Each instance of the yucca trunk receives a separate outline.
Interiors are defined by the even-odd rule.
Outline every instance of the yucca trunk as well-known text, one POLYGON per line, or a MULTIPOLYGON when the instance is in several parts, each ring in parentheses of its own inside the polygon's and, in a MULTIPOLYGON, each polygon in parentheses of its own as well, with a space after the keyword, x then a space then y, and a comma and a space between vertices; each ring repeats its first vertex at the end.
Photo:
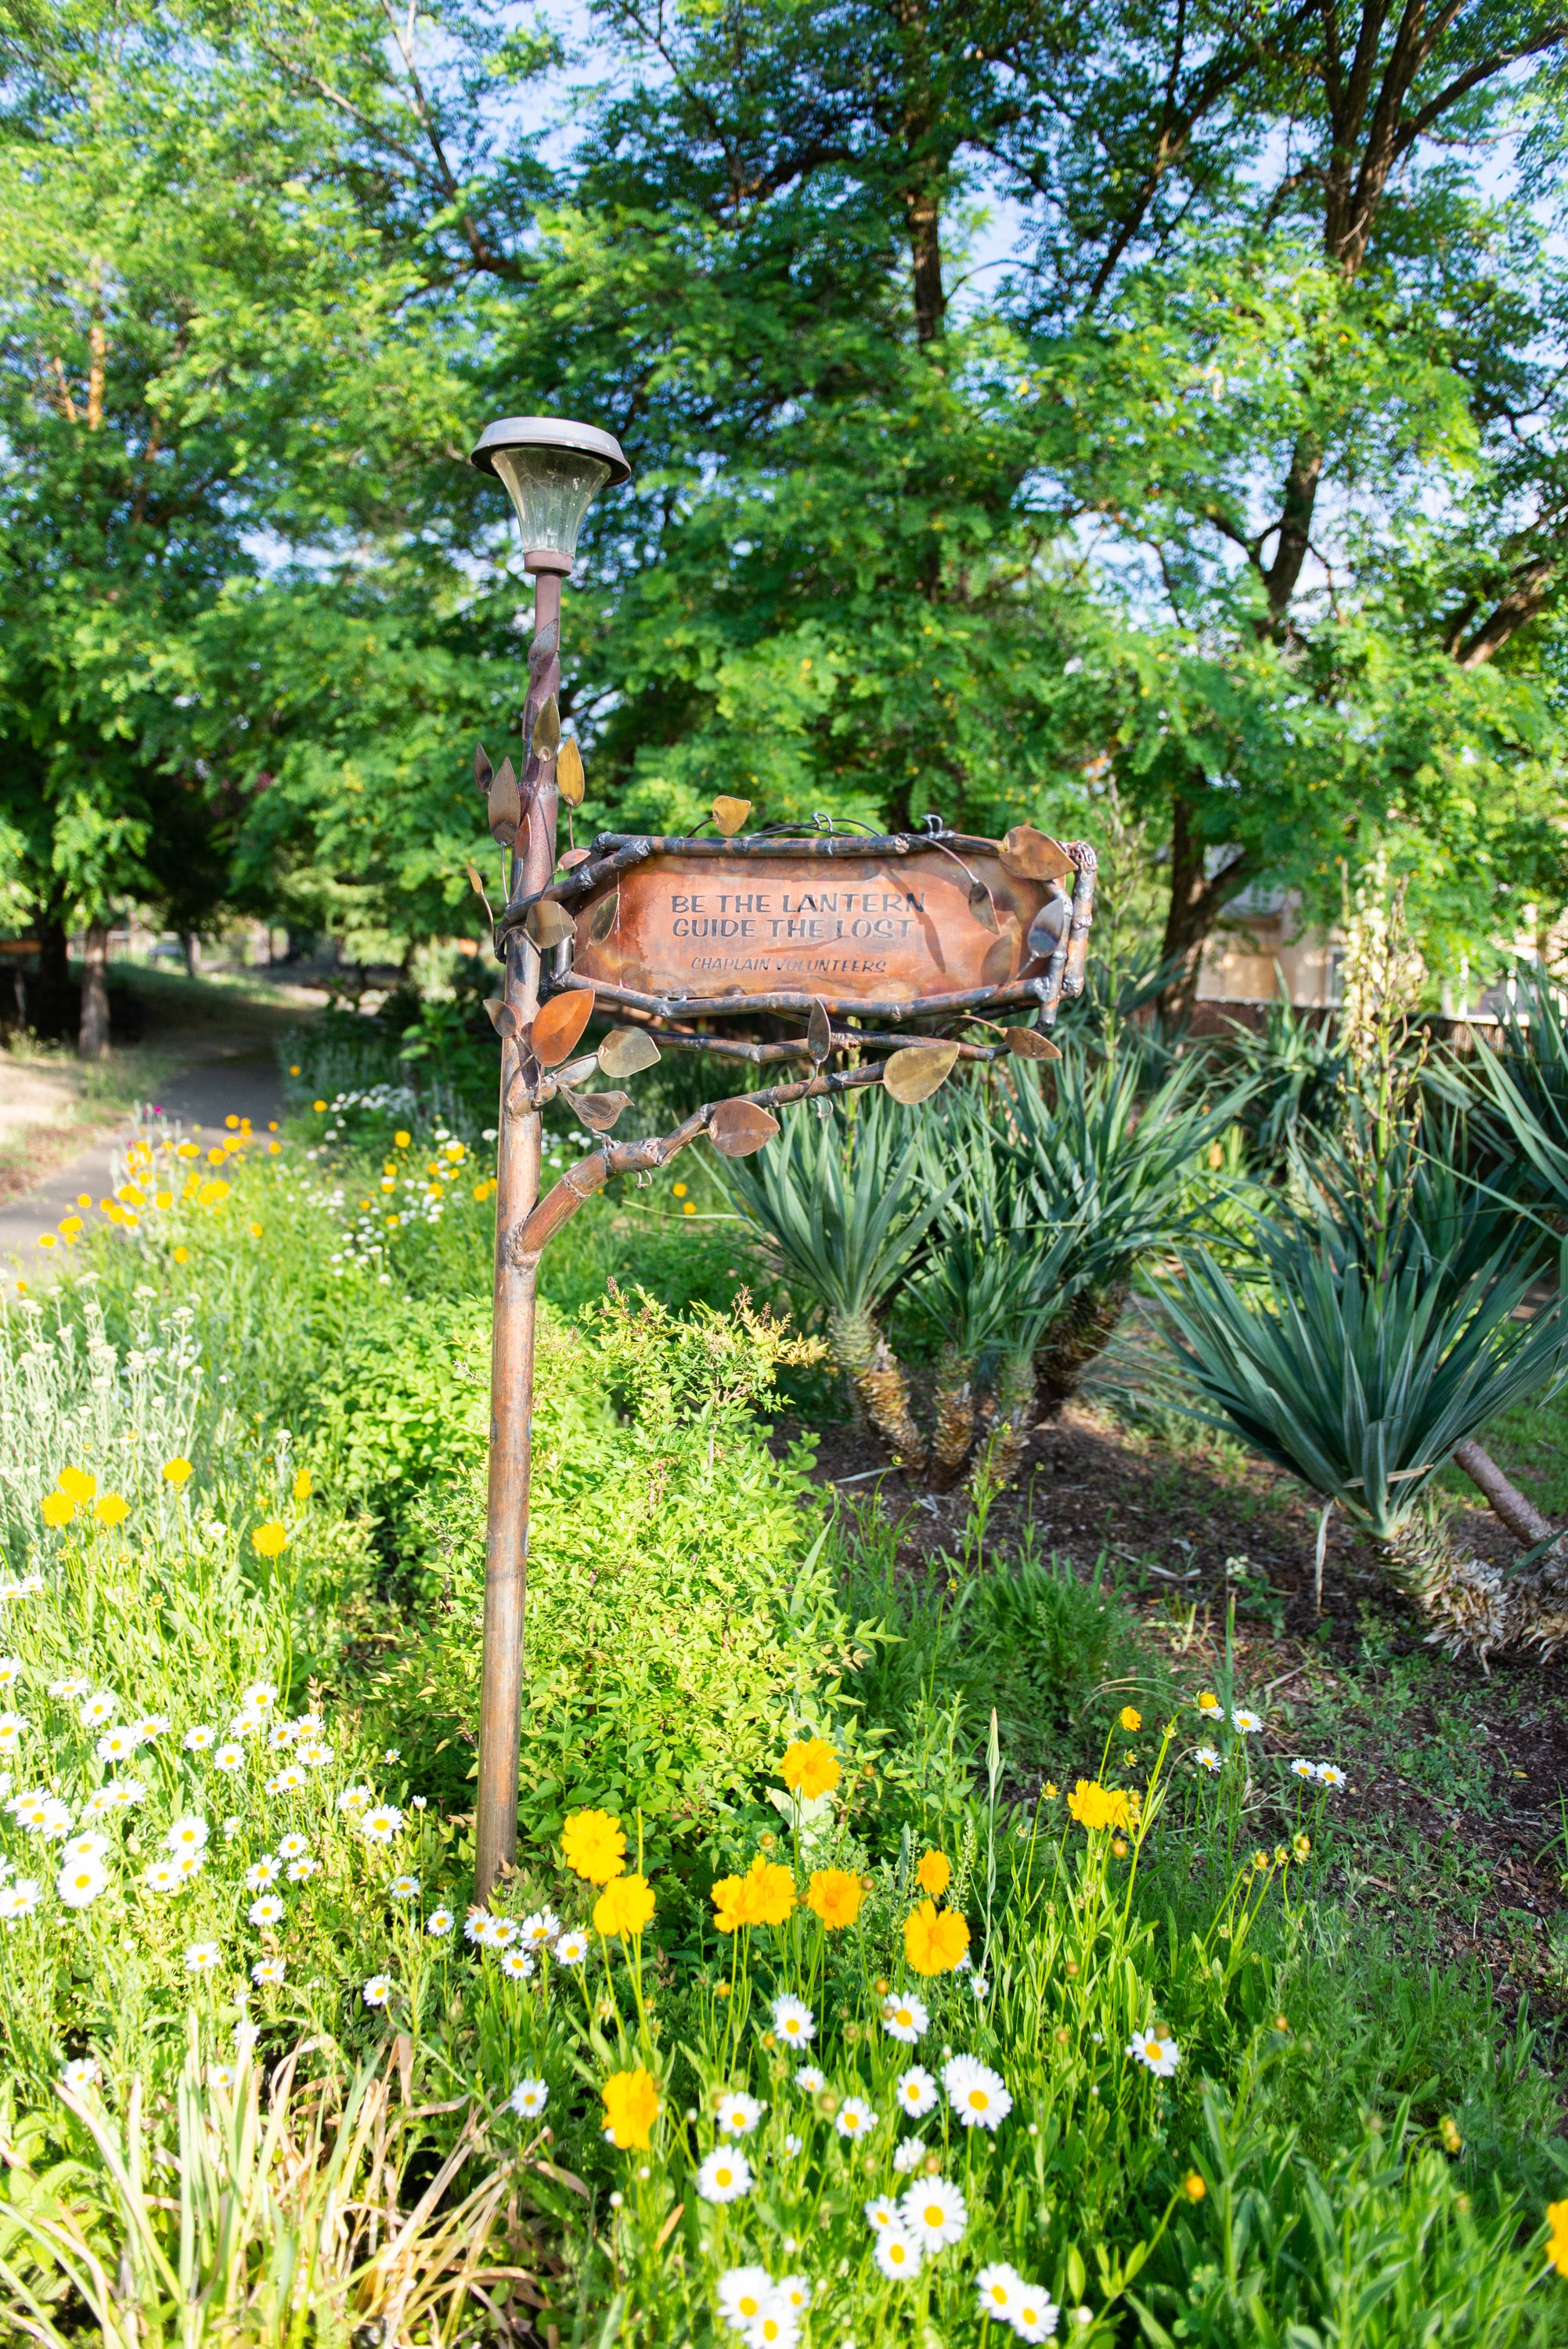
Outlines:
POLYGON ((1026 1354, 1006 1355, 997 1365, 992 1399, 993 1421, 990 1437, 977 1455, 970 1475, 971 1485, 983 1474, 997 1487, 1006 1485, 1018 1471, 1034 1420, 1037 1391, 1033 1363, 1026 1354))
POLYGON ((1085 1371, 1109 1342, 1119 1323, 1130 1285, 1123 1280, 1104 1288, 1090 1288, 1075 1297, 1051 1325, 1033 1361, 1034 1378, 1042 1407, 1047 1410, 1058 1408, 1075 1394, 1085 1371))
POLYGON ((1460 1551, 1449 1526, 1413 1519, 1379 1547, 1392 1578, 1429 1625, 1426 1640, 1451 1655, 1470 1654, 1487 1671, 1490 1655, 1501 1647, 1530 1647, 1549 1658, 1568 1641, 1568 1568, 1551 1554, 1522 1572, 1506 1575, 1498 1567, 1460 1551))
POLYGON ((923 1475, 925 1464, 925 1446, 912 1415, 905 1373, 869 1311, 830 1317, 830 1334, 837 1363, 849 1378, 867 1419, 891 1449, 898 1464, 913 1478, 923 1475))
POLYGON ((974 1439, 975 1416, 973 1386, 974 1360, 951 1343, 944 1345, 938 1357, 935 1388, 935 1416, 931 1454, 931 1483, 935 1490, 947 1490, 960 1475, 974 1439))

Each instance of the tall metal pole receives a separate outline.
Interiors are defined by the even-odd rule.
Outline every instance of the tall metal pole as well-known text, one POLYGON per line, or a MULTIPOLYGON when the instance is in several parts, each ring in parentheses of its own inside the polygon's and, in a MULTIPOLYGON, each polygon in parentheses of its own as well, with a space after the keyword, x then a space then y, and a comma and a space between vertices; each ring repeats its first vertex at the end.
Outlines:
MULTIPOLYGON (((537 1071, 525 1039, 539 1007, 540 951, 520 928, 507 941, 504 988, 512 1032, 501 1035, 483 1661, 481 1683, 476 1848, 476 1898, 482 1903, 515 1857, 527 1568, 537 1272, 521 1266, 514 1243, 539 1196, 542 1115, 531 1105, 530 1085, 537 1071)), ((526 564, 536 578, 534 628, 529 655, 530 682, 523 723, 526 757, 521 789, 521 815, 511 864, 510 903, 546 886, 554 870, 558 803, 554 752, 536 753, 532 739, 539 712, 558 689, 562 581, 570 563, 550 555, 529 555, 526 564)))

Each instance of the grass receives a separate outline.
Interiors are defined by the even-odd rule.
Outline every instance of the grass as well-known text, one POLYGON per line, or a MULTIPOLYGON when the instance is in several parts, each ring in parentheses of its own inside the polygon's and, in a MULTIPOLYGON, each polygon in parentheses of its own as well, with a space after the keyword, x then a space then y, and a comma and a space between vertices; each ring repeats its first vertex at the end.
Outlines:
POLYGON ((945 1516, 830 1498, 805 1443, 777 1433, 782 1380, 834 1442, 841 1412, 820 1363, 733 1294, 758 1271, 694 1152, 681 1179, 592 1204, 547 1267, 522 1850, 484 1948, 466 1941, 490 1234, 487 1142, 454 1108, 435 1122, 375 1090, 294 1114, 287 1144, 142 1168, 133 1228, 82 1240, 54 1306, 11 1305, 0 1338, 8 1445, 0 1483, 14 1785, 67 1807, 103 1883, 76 1909, 55 1890, 58 1847, 15 1812, 0 1819, 0 2001, 12 2063, 0 2092, 0 2268, 17 2339, 251 2340, 379 2338, 713 2344, 761 2270, 783 2343, 994 2342, 976 2282, 988 2270, 1025 2339, 1036 2294, 1071 2342, 1522 2343, 1568 2340, 1564 2287, 1545 2267, 1544 2205, 1563 2189, 1554 2021, 1564 1985, 1563 1846, 1517 1755, 1568 1733, 1545 1676, 1522 1668, 1490 1683, 1427 1650, 1364 1555, 1335 1549, 1326 1628, 1308 1603, 1311 1516, 1284 1480, 1171 1419, 1084 1415, 1038 1445, 1018 1496, 945 1516), (646 1923, 595 1933, 599 1886, 571 1867, 564 1823, 589 1806, 613 1813, 655 1904, 646 1923), (864 2209, 937 2178, 957 2238, 890 2275, 864 2209), (986 2065, 1011 2103, 998 2127, 967 2126, 948 2049, 986 2065), (721 1930, 714 1883, 751 1869, 777 1920, 721 1930), (785 1746, 821 1737, 836 1780, 810 1800, 786 1785, 785 1746), (779 1997, 809 2006, 822 2088, 801 2087, 779 1997), (200 1865, 166 1886, 166 1841, 185 1818, 205 1823, 200 1865), (924 1869, 953 1937, 944 1953, 915 1931, 924 1869), (1263 1716, 1255 1737, 1207 1721, 1204 1692, 1263 1716), (1344 1795, 1290 1774, 1296 1753, 1345 1767, 1344 1795), (886 1985, 925 2011, 911 2041, 886 2029, 886 1985), (129 1764, 97 1750, 116 1723, 150 1724, 129 1764), (827 1870, 843 1875, 839 1925, 808 1903, 827 1870), (740 2154, 753 2182, 724 2201, 715 2170, 740 2154), (97 1480, 76 1502, 45 1504, 71 1465, 97 1480), (878 2116, 862 2138, 839 2125, 857 2095, 878 2116))

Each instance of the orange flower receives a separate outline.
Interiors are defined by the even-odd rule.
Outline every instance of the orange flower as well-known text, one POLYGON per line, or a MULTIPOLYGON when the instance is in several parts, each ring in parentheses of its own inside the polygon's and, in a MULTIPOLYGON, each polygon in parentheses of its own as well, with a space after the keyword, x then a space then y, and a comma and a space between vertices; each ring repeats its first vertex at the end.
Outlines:
POLYGON ((46 1495, 41 1505, 42 1516, 46 1526, 59 1529, 69 1524, 74 1515, 74 1505, 64 1492, 56 1491, 46 1495))
POLYGON ((1080 1779, 1068 1800, 1069 1811, 1074 1818, 1088 1831, 1114 1828, 1130 1829, 1132 1822, 1126 1795, 1119 1790, 1108 1789, 1096 1782, 1080 1779))
POLYGON ((781 1924, 788 1920, 795 1902, 794 1878, 789 1869, 766 1861, 758 1854, 744 1877, 732 1876, 717 1880, 712 1889, 717 1930, 726 1934, 741 1927, 781 1924))
POLYGON ((828 1930, 842 1930, 854 1924, 863 1901, 864 1889, 858 1875, 836 1868, 812 1872, 807 1895, 807 1905, 828 1930))
POLYGON ((586 1880, 604 1885, 620 1874, 624 1863, 626 1844, 617 1818, 598 1809, 584 1809, 567 1817, 562 1833, 562 1855, 568 1868, 586 1880))
POLYGON ((786 1786, 809 1800, 832 1790, 840 1783, 840 1764, 831 1746, 819 1737, 805 1741, 791 1741, 783 1756, 782 1772, 786 1786))
POLYGON ((957 1911, 937 1909, 933 1900, 926 1900, 904 1920, 905 1958, 915 1971, 925 1977, 954 1970, 969 1946, 970 1935, 966 1920, 957 1911))
POLYGON ((946 1857, 938 1850, 930 1850, 923 1855, 915 1871, 916 1881, 923 1891, 938 1899, 944 1894, 951 1881, 952 1870, 946 1857))
POLYGON ((650 2148, 650 2131, 657 2115, 659 2099, 655 2083, 645 2067, 617 2073, 609 2076, 603 2088, 603 2125, 615 2146, 621 2150, 650 2148))
POLYGON ((636 1938, 655 1915, 655 1894, 643 1876, 635 1873, 613 1878, 593 1907, 593 1919, 595 1930, 607 1937, 636 1938))

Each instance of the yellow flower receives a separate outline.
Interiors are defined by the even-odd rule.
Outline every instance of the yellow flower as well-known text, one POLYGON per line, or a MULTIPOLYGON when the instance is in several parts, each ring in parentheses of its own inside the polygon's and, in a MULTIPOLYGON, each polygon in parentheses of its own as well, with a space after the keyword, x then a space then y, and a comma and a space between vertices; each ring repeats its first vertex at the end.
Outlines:
POLYGON ((297 1504, 310 1497, 313 1488, 310 1470, 302 1467, 297 1473, 293 1485, 293 1497, 297 1504))
POLYGON ((259 1238, 263 1232, 263 1226, 259 1222, 252 1221, 249 1226, 251 1236, 255 1238, 259 1238))
POLYGON ((640 2067, 614 2074, 606 2081, 603 2088, 603 2125, 615 2146, 621 2150, 650 2148, 650 2133, 659 2107, 656 2085, 645 2068, 640 2067))
POLYGON ((290 1076, 298 1076, 301 1072, 301 1069, 300 1064, 291 1064, 288 1072, 290 1076))
POLYGON ((859 1876, 835 1868, 811 1873, 807 1896, 807 1906, 829 1930, 841 1930, 855 1923, 865 1894, 859 1876))
POLYGON ((57 1245, 57 1238, 56 1234, 51 1231, 38 1235, 36 1243, 39 1247, 48 1248, 57 1245))
POLYGON ((1047 1780, 1044 1791, 1046 1799, 1051 1801, 1057 1800, 1060 1791, 1055 1783, 1047 1780))
POLYGON ((604 1886, 622 1872, 625 1856, 625 1837, 619 1826, 618 1818, 597 1809, 583 1809, 566 1819, 562 1833, 562 1855, 568 1868, 586 1880, 604 1886))
POLYGON ((66 1466, 57 1478, 58 1490, 74 1505, 84 1504, 93 1498, 97 1491, 96 1477, 72 1466, 66 1466))
POLYGON ((1204 1692, 1200 1693, 1196 1701, 1198 1709, 1207 1714, 1218 1714, 1222 1709, 1217 1697, 1211 1692, 1204 1692))
POLYGON ((686 1196, 687 1185, 683 1182, 677 1182, 672 1185, 672 1195, 677 1199, 683 1199, 686 1196))
POLYGON ((820 1738, 790 1742, 783 1757, 782 1773, 786 1786, 810 1800, 833 1789, 840 1783, 840 1764, 831 1747, 820 1738))
POLYGON ((946 1890, 951 1880, 951 1867, 945 1856, 938 1850, 930 1850, 923 1855, 915 1871, 916 1880, 923 1890, 939 1900, 946 1890))
POLYGON ((98 1522, 106 1527, 112 1528, 123 1522, 129 1513, 129 1504, 120 1495, 114 1493, 107 1493, 96 1502, 94 1513, 98 1522))
POLYGON ((395 1146, 400 1149, 407 1149, 411 1143, 411 1134, 406 1131, 398 1130, 394 1136, 395 1146))
POLYGON ((1551 2233, 1547 2251, 1549 2262, 1563 2275, 1568 2276, 1568 2199, 1547 2204, 1546 2219, 1551 2233))
POLYGON ((966 1920, 956 1910, 938 1910, 929 1899, 906 1919, 903 1930, 906 1960, 913 1970, 924 1977, 954 1970, 969 1946, 970 1935, 966 1920))
POLYGON ((1293 1847, 1297 1861, 1305 1862, 1310 1855, 1311 1847, 1310 1838, 1305 1833, 1297 1835, 1294 1839, 1293 1847))
POLYGON ((56 1491, 46 1495, 41 1506, 43 1518, 46 1526, 57 1529, 68 1525, 74 1514, 74 1505, 63 1492, 56 1491))
POLYGON ((1183 2191, 1189 2200, 1195 2203, 1205 2198, 1207 2191, 1206 2182, 1195 2169, 1189 2172, 1183 2181, 1183 2191))
POLYGON ((253 1546, 260 1556, 270 1558, 279 1556, 287 1544, 288 1537, 284 1526, 274 1519, 253 1530, 252 1538, 253 1546))
POLYGON ((177 1488, 182 1487, 192 1475, 192 1464, 182 1455, 177 1455, 164 1463, 161 1472, 163 1479, 177 1488))
POLYGON ((190 1261, 190 1250, 183 1246, 178 1246, 172 1252, 174 1263, 183 1265, 190 1261))
POLYGON ((1141 1713, 1130 1704, 1122 1709, 1119 1716, 1119 1725, 1130 1733, 1141 1728, 1141 1713))
POLYGON ((1068 1800, 1070 1815, 1088 1831, 1113 1828, 1129 1829, 1132 1824, 1126 1797, 1120 1790, 1108 1789, 1096 1782, 1080 1779, 1068 1800))
POLYGON ((729 1934, 742 1926, 782 1925, 792 1912, 795 1898, 794 1879, 789 1868, 768 1862, 758 1854, 744 1876, 732 1876, 717 1880, 711 1889, 717 1930, 729 1934))
POLYGON ((316 1099, 312 1105, 315 1113, 324 1113, 328 1106, 324 1099, 316 1099))
POLYGON ((613 1878, 595 1904, 593 1914, 593 1928, 603 1936, 638 1937, 655 1914, 655 1895, 644 1877, 635 1873, 613 1878))

